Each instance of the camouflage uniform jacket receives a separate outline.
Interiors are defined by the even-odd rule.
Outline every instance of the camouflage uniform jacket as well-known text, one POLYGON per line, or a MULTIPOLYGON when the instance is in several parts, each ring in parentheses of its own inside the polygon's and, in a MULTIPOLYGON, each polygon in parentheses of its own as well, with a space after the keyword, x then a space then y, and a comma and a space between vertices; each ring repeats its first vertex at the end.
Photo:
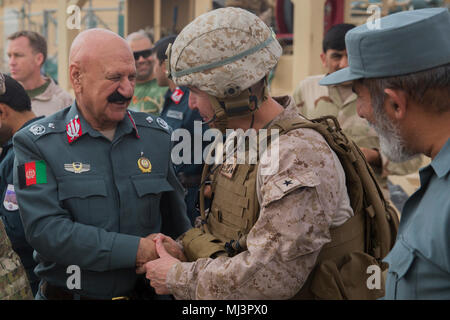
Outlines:
MULTIPOLYGON (((202 258, 192 262, 175 264, 167 274, 166 286, 177 299, 287 299, 293 297, 301 288, 315 264, 318 255, 323 245, 331 241, 329 229, 344 222, 353 215, 345 184, 345 176, 342 166, 321 135, 311 129, 295 129, 279 137, 279 165, 277 173, 272 175, 261 175, 262 170, 268 171, 264 164, 271 161, 261 161, 258 167, 257 184, 257 194, 260 207, 259 218, 249 232, 247 239, 247 250, 233 257, 221 256, 215 259, 202 258)), ((293 99, 286 97, 279 101, 286 108, 273 122, 298 116, 293 99)), ((216 195, 221 191, 216 188, 216 195)))
POLYGON ((13 250, 2 221, 0 218, 0 300, 6 300, 33 299, 25 270, 18 255, 13 250))
MULTIPOLYGON (((369 124, 366 120, 358 116, 357 111, 356 94, 352 93, 343 101, 339 92, 338 86, 332 86, 328 87, 319 85, 319 81, 325 76, 323 75, 309 77, 300 82, 294 93, 294 98, 300 113, 309 119, 315 118, 327 115, 332 115, 336 117, 345 133, 360 147, 380 150, 380 143, 376 132, 369 124)), ((403 175, 417 171, 421 165, 422 161, 422 157, 417 157, 405 162, 399 163, 389 162, 386 156, 381 153, 382 164, 382 168, 377 168, 373 167, 377 179, 387 196, 387 176, 392 174, 395 175, 403 175)))

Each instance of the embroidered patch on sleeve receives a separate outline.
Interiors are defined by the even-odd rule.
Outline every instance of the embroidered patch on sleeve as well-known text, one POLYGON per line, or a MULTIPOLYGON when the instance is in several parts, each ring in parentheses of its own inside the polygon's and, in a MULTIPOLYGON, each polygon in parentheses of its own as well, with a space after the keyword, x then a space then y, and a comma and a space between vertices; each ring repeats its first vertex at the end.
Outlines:
POLYGON ((19 185, 20 189, 22 189, 35 184, 47 184, 46 163, 42 159, 38 161, 30 162, 18 166, 18 171, 19 185))
POLYGON ((284 193, 288 193, 292 190, 298 188, 301 184, 302 183, 298 180, 294 178, 291 179, 291 178, 286 177, 275 182, 275 185, 284 193))

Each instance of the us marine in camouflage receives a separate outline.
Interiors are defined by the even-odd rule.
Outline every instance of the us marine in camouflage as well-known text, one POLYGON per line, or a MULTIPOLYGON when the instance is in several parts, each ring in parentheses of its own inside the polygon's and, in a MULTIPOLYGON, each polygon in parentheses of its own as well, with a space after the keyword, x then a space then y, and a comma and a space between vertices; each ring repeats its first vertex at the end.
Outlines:
MULTIPOLYGON (((202 226, 187 231, 181 239, 184 251, 190 262, 181 262, 168 254, 161 245, 161 240, 171 241, 161 234, 155 240, 160 258, 146 264, 147 277, 158 294, 173 294, 178 299, 289 299, 297 295, 307 279, 323 246, 331 241, 330 229, 342 224, 354 215, 349 200, 342 165, 322 136, 313 129, 292 129, 278 138, 279 156, 278 169, 270 173, 270 162, 266 160, 270 151, 264 152, 257 164, 246 164, 207 166, 202 177, 211 174, 214 197, 208 215, 203 214, 202 226)), ((246 130, 252 128, 261 133, 260 129, 282 128, 284 123, 292 119, 303 119, 297 113, 292 97, 273 98, 268 94, 266 76, 276 64, 283 50, 268 27, 255 15, 239 8, 226 8, 212 11, 197 18, 179 34, 169 53, 171 76, 177 85, 189 86, 191 90, 189 106, 199 111, 205 121, 224 132, 226 128, 246 130)))
POLYGON ((2 220, 0 220, 0 300, 20 300, 24 299, 29 300, 33 299, 26 273, 18 255, 13 251, 12 246, 5 229, 2 220))

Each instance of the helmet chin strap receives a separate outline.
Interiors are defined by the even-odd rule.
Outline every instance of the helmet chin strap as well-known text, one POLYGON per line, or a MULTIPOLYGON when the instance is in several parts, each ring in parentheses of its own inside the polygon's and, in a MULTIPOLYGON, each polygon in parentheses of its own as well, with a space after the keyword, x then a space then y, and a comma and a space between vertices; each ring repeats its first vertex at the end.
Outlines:
POLYGON ((217 98, 210 95, 209 94, 209 99, 214 110, 214 116, 210 121, 209 119, 208 123, 214 122, 214 126, 218 129, 224 134, 226 133, 226 130, 228 126, 228 117, 224 109, 217 98))
POLYGON ((209 94, 209 99, 214 110, 214 117, 206 123, 208 124, 214 122, 215 127, 225 134, 227 128, 229 128, 229 119, 250 115, 252 116, 250 126, 250 128, 253 128, 255 120, 255 113, 258 109, 261 103, 267 100, 269 96, 269 92, 267 82, 267 75, 264 79, 264 88, 262 101, 258 101, 257 95, 253 94, 251 88, 246 89, 239 95, 235 97, 223 99, 219 99, 209 94))
POLYGON ((214 113, 214 115, 210 120, 205 122, 206 121, 202 121, 202 125, 208 125, 216 120, 216 116, 214 113))

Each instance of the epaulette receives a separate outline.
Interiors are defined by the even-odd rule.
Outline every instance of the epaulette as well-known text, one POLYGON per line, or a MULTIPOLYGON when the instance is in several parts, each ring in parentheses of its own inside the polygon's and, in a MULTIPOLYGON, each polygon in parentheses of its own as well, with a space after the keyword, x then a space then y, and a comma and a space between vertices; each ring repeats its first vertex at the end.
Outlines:
POLYGON ((58 133, 66 131, 66 125, 63 119, 55 119, 52 117, 46 117, 31 124, 22 129, 21 131, 25 131, 27 135, 31 137, 35 141, 44 136, 54 133, 58 133))
POLYGON ((166 121, 159 117, 151 115, 147 113, 130 111, 136 125, 137 126, 157 129, 163 131, 168 134, 171 134, 172 130, 172 128, 168 125, 166 121))

